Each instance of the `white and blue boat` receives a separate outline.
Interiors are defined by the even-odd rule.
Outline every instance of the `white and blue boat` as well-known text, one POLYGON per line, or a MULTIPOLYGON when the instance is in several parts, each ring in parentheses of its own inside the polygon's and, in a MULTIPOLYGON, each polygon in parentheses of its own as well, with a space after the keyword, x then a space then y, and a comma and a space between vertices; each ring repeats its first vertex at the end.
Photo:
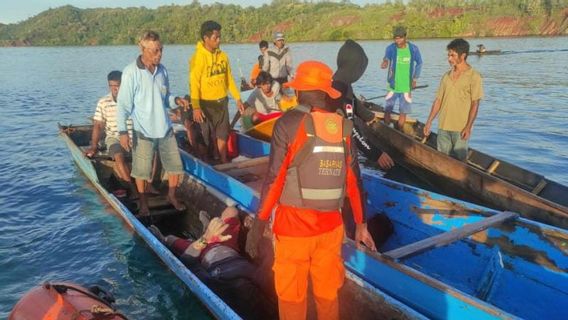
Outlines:
MULTIPOLYGON (((340 293, 341 317, 345 319, 423 318, 440 319, 565 319, 568 313, 568 231, 518 217, 517 213, 496 211, 384 179, 374 172, 363 170, 364 187, 367 194, 367 217, 382 213, 387 215, 394 224, 394 233, 380 249, 381 253, 358 251, 350 238, 344 243, 343 251, 348 281, 340 293)), ((255 213, 259 204, 259 193, 268 162, 269 144, 238 134, 239 158, 230 164, 210 166, 182 150, 185 175, 179 194, 189 208, 187 213, 175 214, 162 207, 151 208, 153 222, 165 227, 181 228, 190 233, 199 227, 191 221, 197 220, 192 211, 205 208, 212 212, 227 205, 237 205, 245 216, 255 213)), ((239 318, 238 314, 194 275, 146 229, 147 222, 135 216, 135 208, 124 199, 119 199, 112 194, 112 162, 101 155, 89 160, 81 152, 89 145, 91 126, 75 127, 61 127, 61 133, 68 145, 75 161, 98 191, 146 242, 175 274, 191 289, 215 317, 224 319, 239 318)))

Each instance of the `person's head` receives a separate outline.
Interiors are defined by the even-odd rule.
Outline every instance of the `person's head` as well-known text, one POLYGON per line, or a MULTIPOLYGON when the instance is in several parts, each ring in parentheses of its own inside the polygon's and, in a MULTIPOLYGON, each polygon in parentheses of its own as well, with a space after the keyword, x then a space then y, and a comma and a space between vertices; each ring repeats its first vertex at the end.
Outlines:
POLYGON ((262 54, 264 54, 268 48, 268 46, 269 46, 267 41, 265 40, 263 40, 259 42, 259 49, 262 54))
POLYGON ((404 47, 406 43, 407 30, 404 26, 398 25, 393 28, 393 36, 394 42, 397 46, 398 47, 404 47))
POLYGON ((159 64, 161 60, 163 49, 158 33, 151 31, 145 31, 141 36, 139 40, 139 46, 141 50, 142 56, 142 60, 145 64, 149 64, 155 66, 159 64))
POLYGON ((316 105, 319 107, 329 107, 325 101, 327 96, 333 99, 336 99, 340 97, 341 93, 332 87, 332 81, 333 71, 328 66, 321 62, 317 61, 305 61, 298 66, 295 76, 292 81, 285 83, 284 86, 295 89, 298 93, 298 99, 300 103, 312 106, 316 105))
POLYGON ((220 43, 221 37, 221 25, 215 21, 209 20, 201 24, 200 35, 206 49, 212 51, 218 48, 220 43))
POLYGON ((469 43, 465 40, 461 38, 452 40, 447 46, 448 56, 448 62, 452 67, 466 62, 467 57, 469 53, 470 47, 469 43))
POLYGON ((271 89, 272 89, 273 79, 269 72, 263 71, 261 71, 258 75, 256 79, 256 85, 262 90, 264 94, 266 94, 270 93, 271 89))
POLYGON ((120 71, 115 70, 110 72, 107 76, 108 85, 113 98, 116 101, 121 82, 121 80, 122 72, 120 71))
POLYGON ((275 32, 273 38, 275 46, 279 48, 279 49, 283 48, 285 44, 285 40, 284 33, 282 32, 275 32))

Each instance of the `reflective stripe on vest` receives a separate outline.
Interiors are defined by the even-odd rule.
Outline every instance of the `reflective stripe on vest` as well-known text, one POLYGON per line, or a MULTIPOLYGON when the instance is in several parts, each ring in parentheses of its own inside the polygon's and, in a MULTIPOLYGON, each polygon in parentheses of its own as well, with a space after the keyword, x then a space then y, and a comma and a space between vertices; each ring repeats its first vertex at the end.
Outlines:
POLYGON ((302 188, 302 194, 305 199, 316 200, 332 200, 337 199, 343 195, 343 188, 333 189, 318 189, 302 188))
POLYGON ((308 107, 300 106, 295 108, 306 113, 303 123, 308 140, 293 156, 291 164, 287 171, 284 187, 280 199, 280 203, 288 206, 313 209, 324 211, 335 211, 341 208, 343 202, 347 168, 347 156, 346 139, 351 135, 352 123, 336 113, 320 112, 312 112, 308 107))

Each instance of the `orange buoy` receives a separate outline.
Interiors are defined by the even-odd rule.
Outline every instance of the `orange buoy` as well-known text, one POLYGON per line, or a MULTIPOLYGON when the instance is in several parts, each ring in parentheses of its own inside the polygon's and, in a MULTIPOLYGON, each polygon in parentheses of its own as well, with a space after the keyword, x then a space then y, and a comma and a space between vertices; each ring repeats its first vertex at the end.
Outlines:
POLYGON ((80 320, 123 320, 128 318, 118 312, 110 305, 113 300, 107 301, 88 289, 78 285, 70 283, 46 283, 28 291, 19 301, 15 306, 9 316, 9 320, 65 320, 69 319, 80 320))

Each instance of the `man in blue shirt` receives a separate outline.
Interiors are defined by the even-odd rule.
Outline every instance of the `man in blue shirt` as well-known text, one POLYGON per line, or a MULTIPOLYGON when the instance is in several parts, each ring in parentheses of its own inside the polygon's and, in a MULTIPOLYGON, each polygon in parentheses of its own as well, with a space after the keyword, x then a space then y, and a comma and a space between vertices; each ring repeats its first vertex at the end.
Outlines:
POLYGON ((168 109, 174 109, 178 106, 188 107, 188 102, 183 98, 171 96, 169 88, 168 72, 165 67, 160 63, 163 49, 159 36, 156 32, 148 31, 141 38, 139 43, 141 54, 136 60, 125 68, 122 75, 121 88, 118 95, 118 112, 117 127, 120 134, 120 145, 128 151, 130 148, 126 125, 126 118, 132 117, 134 130, 133 145, 133 159, 131 176, 135 178, 137 189, 140 195, 139 215, 148 215, 149 211, 146 194, 144 193, 147 181, 151 180, 152 164, 155 152, 159 151, 161 162, 168 175, 168 201, 178 210, 186 209, 176 198, 175 194, 180 174, 184 174, 179 152, 168 113, 168 109))
POLYGON ((406 120, 406 114, 411 113, 411 105, 412 101, 411 92, 416 86, 416 81, 420 75, 423 62, 418 47, 412 43, 408 42, 406 38, 407 32, 403 26, 396 26, 393 30, 393 34, 394 42, 386 48, 385 55, 381 64, 382 69, 388 68, 388 74, 387 78, 388 86, 388 92, 385 98, 385 113, 384 122, 388 125, 390 121, 390 115, 397 100, 399 101, 399 109, 400 115, 398 121, 398 126, 401 130, 406 120))

